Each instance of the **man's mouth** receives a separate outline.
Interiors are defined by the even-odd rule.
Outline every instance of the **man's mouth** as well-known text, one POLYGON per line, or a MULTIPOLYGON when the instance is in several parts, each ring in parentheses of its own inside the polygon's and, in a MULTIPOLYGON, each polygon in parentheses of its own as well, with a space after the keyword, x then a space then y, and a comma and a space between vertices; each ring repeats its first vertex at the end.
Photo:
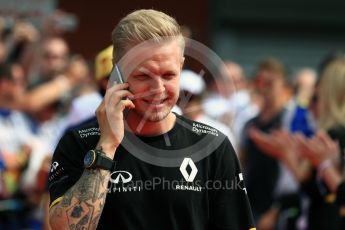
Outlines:
POLYGON ((164 104, 168 99, 169 98, 165 98, 163 99, 158 99, 158 100, 156 99, 152 100, 144 99, 143 101, 148 104, 151 105, 156 106, 164 104))

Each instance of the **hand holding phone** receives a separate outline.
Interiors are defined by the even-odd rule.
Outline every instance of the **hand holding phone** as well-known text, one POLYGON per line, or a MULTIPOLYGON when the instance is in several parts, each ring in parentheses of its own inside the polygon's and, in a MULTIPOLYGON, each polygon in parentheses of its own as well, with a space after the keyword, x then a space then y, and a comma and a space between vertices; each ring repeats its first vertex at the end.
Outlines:
POLYGON ((111 73, 109 81, 116 83, 107 89, 105 96, 101 104, 96 111, 97 119, 99 124, 101 136, 97 146, 102 148, 103 152, 105 152, 109 157, 113 157, 116 149, 121 142, 124 136, 124 118, 126 118, 127 114, 126 110, 131 109, 135 107, 132 101, 126 98, 133 96, 128 89, 129 85, 125 83, 120 71, 116 64, 111 73))

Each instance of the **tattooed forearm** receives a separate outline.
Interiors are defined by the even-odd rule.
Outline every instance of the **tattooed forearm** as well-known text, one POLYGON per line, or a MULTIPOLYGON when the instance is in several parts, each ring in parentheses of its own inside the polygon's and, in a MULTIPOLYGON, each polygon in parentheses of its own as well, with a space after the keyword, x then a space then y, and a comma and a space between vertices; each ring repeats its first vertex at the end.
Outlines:
POLYGON ((104 206, 107 193, 107 187, 110 176, 110 172, 102 170, 95 169, 93 170, 85 170, 78 182, 66 192, 62 200, 52 211, 50 215, 52 226, 54 230, 54 223, 59 222, 60 226, 62 221, 67 229, 96 229, 104 206), (58 213, 64 213, 58 217, 58 213))

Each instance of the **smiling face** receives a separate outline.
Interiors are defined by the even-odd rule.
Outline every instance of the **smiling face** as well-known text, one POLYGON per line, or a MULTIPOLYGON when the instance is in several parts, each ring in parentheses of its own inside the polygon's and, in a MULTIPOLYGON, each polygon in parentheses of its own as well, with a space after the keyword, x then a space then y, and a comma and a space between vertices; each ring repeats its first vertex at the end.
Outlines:
POLYGON ((176 104, 179 94, 179 78, 184 59, 183 58, 180 44, 175 40, 153 47, 150 51, 150 56, 138 65, 128 76, 127 81, 129 84, 129 89, 134 95, 133 102, 135 106, 134 110, 130 111, 137 119, 141 120, 143 119, 150 122, 156 122, 164 120, 170 113, 172 108, 176 104))

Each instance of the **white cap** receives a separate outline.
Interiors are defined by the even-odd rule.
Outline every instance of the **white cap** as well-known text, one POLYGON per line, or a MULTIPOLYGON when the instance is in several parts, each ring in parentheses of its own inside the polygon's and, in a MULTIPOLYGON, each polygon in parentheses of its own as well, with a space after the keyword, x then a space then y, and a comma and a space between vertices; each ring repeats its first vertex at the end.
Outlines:
POLYGON ((205 87, 205 83, 202 77, 198 74, 190 70, 183 70, 181 71, 180 80, 180 90, 183 91, 187 91, 195 95, 199 95, 204 91, 205 87))

